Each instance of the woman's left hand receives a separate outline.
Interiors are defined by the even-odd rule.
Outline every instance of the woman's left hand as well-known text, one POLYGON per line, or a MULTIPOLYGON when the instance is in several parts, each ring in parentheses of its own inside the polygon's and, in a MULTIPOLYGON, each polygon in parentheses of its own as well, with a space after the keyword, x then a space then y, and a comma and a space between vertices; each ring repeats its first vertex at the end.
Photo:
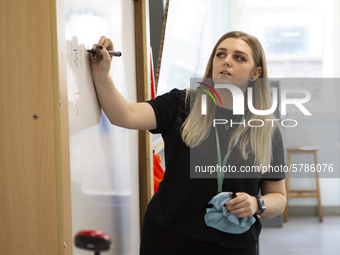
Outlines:
MULTIPOLYGON (((230 213, 235 214, 240 218, 249 217, 254 215, 258 210, 258 206, 256 197, 255 197, 243 192, 239 192, 235 194, 238 195, 224 204, 227 208, 230 213)), ((232 198, 232 193, 229 193, 229 196, 232 198)))

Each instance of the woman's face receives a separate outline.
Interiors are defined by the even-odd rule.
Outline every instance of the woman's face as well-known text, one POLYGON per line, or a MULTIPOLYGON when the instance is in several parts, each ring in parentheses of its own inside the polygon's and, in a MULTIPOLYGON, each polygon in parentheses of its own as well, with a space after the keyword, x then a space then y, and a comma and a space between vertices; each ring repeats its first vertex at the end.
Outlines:
POLYGON ((251 77, 258 78, 261 73, 261 68, 256 68, 254 60, 252 56, 252 51, 249 45, 245 41, 241 39, 231 38, 227 38, 218 45, 213 61, 212 76, 216 85, 216 83, 220 84, 224 83, 233 84, 238 86, 243 90, 245 90, 248 84, 251 77))

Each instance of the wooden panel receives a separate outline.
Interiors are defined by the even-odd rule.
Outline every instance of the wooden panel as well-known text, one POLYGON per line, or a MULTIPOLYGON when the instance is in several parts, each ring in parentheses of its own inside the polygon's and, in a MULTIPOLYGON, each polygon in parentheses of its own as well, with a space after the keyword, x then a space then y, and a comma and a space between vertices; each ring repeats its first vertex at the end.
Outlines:
POLYGON ((64 57, 64 46, 65 40, 63 35, 65 32, 64 20, 60 17, 64 17, 63 0, 51 0, 51 33, 52 55, 53 89, 54 116, 55 138, 55 151, 56 159, 55 164, 56 170, 57 202, 57 214, 58 254, 69 255, 73 254, 72 247, 73 238, 72 233, 71 195, 70 164, 69 137, 69 128, 68 107, 67 90, 66 61, 64 57))
MULTIPOLYGON (((146 22, 146 5, 145 0, 137 0, 135 3, 135 40, 136 62, 136 75, 137 97, 137 102, 142 102, 149 99, 148 86, 148 63, 147 48, 148 50, 146 35, 147 37, 146 22)), ((153 189, 153 175, 151 171, 150 135, 149 131, 139 131, 139 184, 140 206, 140 210, 141 230, 142 228, 142 223, 147 206, 151 198, 153 189)))
POLYGON ((0 186, 0 220, 1 230, 0 239, 1 253, 13 255, 32 254, 63 254, 64 248, 60 247, 62 235, 58 234, 58 204, 64 203, 58 196, 58 189, 63 173, 58 172, 63 167, 67 167, 67 161, 62 163, 61 158, 67 156, 61 152, 67 141, 60 142, 62 124, 60 120, 59 107, 59 97, 55 93, 58 87, 56 71, 57 67, 53 61, 53 41, 56 37, 51 30, 51 19, 56 18, 50 15, 55 5, 54 1, 37 0, 27 1, 13 0, 4 2, 0 11, 0 20, 1 24, 0 35, 0 46, 4 49, 0 63, 1 74, 0 79, 0 115, 1 119, 0 142, 0 167, 1 171, 0 186))

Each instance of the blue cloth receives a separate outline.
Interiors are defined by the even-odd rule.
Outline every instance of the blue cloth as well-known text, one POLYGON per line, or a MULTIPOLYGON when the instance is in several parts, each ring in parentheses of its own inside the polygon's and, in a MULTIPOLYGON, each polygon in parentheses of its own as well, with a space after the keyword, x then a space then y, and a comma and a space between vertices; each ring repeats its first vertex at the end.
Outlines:
POLYGON ((249 230, 250 226, 256 222, 255 217, 238 218, 237 215, 229 213, 226 207, 223 206, 223 204, 230 200, 229 192, 222 192, 212 198, 209 204, 214 206, 205 214, 204 219, 207 226, 214 228, 227 233, 236 234, 241 234, 249 230))

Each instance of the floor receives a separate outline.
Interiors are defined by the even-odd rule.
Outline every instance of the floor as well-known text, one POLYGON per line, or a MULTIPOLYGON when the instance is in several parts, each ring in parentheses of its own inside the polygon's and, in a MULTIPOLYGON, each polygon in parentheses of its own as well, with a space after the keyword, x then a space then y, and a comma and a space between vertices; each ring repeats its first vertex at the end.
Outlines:
POLYGON ((261 233, 259 245, 260 255, 306 255, 304 254, 313 255, 340 255, 340 216, 336 217, 324 217, 322 223, 319 222, 317 217, 289 217, 288 222, 284 223, 282 228, 263 228, 261 233))

